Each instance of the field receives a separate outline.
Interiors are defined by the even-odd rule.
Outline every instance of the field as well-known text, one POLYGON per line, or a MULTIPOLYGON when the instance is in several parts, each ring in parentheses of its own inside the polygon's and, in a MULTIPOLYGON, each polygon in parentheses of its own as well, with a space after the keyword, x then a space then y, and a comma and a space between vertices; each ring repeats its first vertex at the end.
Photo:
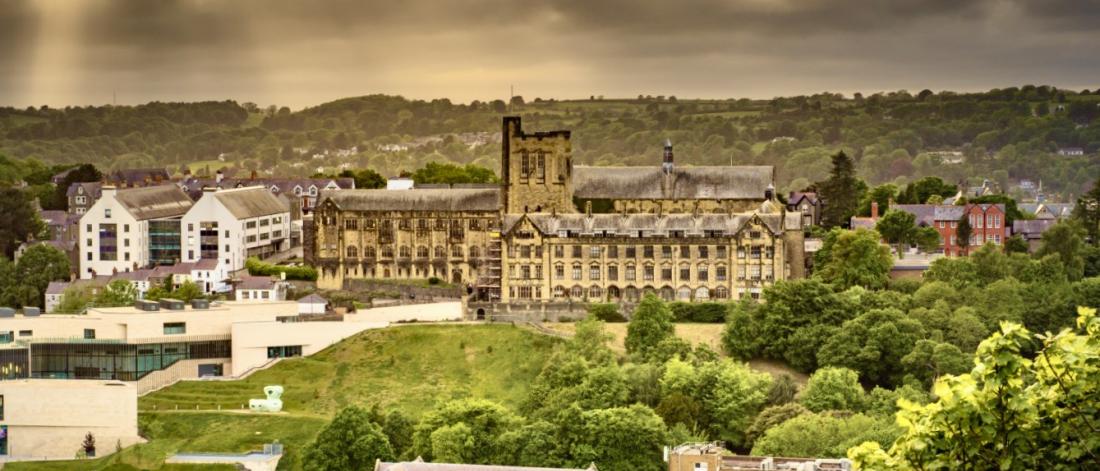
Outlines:
POLYGON ((388 408, 395 407, 416 417, 440 401, 470 396, 485 398, 510 406, 516 406, 525 395, 527 386, 541 370, 553 346, 558 340, 506 325, 408 325, 364 332, 311 357, 284 361, 267 370, 259 372, 242 381, 220 382, 184 382, 141 398, 138 407, 143 411, 211 409, 238 409, 251 398, 262 397, 262 386, 273 384, 284 385, 284 412, 327 417, 345 405, 378 405, 388 408))

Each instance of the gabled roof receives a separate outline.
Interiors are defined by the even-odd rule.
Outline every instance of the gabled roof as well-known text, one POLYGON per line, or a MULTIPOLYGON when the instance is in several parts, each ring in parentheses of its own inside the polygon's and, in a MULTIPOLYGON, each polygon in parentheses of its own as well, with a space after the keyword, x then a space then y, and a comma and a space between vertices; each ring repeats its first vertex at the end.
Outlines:
POLYGON ((49 225, 66 225, 69 214, 65 211, 59 210, 42 210, 40 213, 40 217, 49 225))
POLYGON ((48 283, 48 284, 44 294, 49 295, 63 294, 64 290, 70 286, 70 282, 56 281, 52 281, 48 283))
POLYGON ((914 215, 916 225, 932 226, 936 220, 936 209, 939 205, 925 204, 892 204, 888 209, 894 209, 907 212, 914 215))
POLYGON ((78 188, 83 188, 83 195, 89 196, 97 200, 101 195, 101 188, 102 184, 99 182, 73 182, 66 191, 66 195, 69 197, 78 196, 78 188))
POLYGON ((326 299, 316 294, 311 294, 296 301, 300 304, 327 304, 328 302, 326 299))
POLYGON ((222 190, 212 193, 214 198, 220 203, 237 219, 245 219, 289 212, 287 204, 271 193, 266 187, 258 186, 245 188, 222 190))
POLYGON ((240 282, 236 285, 236 289, 263 290, 273 289, 275 282, 270 276, 253 276, 247 275, 240 278, 240 282))
POLYGON ((763 199, 766 191, 774 179, 774 168, 770 166, 711 166, 674 168, 667 179, 662 167, 598 167, 578 166, 573 169, 574 195, 579 198, 590 199, 763 199))
POLYGON ((1057 223, 1057 221, 1052 219, 1038 219, 1034 220, 1014 220, 1011 233, 1020 235, 1029 240, 1040 239, 1042 233, 1057 223))
POLYGON ((793 207, 798 204, 804 199, 808 201, 811 205, 817 205, 817 196, 815 192, 791 192, 788 199, 788 205, 793 207))
POLYGON ((176 185, 167 184, 155 186, 117 190, 116 199, 121 204, 138 220, 143 220, 181 216, 187 212, 193 204, 192 200, 176 185))
POLYGON ((500 207, 500 190, 496 188, 489 189, 442 189, 376 190, 335 190, 321 192, 321 201, 329 200, 342 210, 361 211, 400 211, 423 210, 446 211, 497 211, 500 207))

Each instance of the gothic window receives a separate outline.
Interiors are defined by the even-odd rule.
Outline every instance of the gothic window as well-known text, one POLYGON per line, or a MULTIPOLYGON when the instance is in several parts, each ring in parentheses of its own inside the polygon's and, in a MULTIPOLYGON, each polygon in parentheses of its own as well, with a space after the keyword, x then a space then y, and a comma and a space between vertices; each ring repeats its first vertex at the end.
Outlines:
POLYGON ((435 246, 434 251, 435 257, 438 258, 445 258, 446 254, 445 250, 443 246, 435 246))
POLYGON ((369 246, 364 248, 364 256, 368 258, 375 258, 376 256, 376 251, 374 247, 369 246))
POLYGON ((452 245, 452 254, 451 252, 452 257, 459 258, 463 257, 463 250, 462 246, 458 245, 454 245, 453 247, 452 245))
POLYGON ((402 245, 399 249, 399 256, 403 258, 407 258, 411 257, 411 248, 408 246, 402 245))
POLYGON ((429 250, 427 246, 418 246, 417 249, 417 257, 420 258, 428 258, 429 256, 429 250))

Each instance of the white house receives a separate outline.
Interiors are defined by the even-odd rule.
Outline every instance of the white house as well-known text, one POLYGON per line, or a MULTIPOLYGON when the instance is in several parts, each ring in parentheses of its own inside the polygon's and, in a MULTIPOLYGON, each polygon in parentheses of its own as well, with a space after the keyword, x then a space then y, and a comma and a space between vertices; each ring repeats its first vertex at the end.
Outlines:
POLYGON ((263 257, 289 248, 290 228, 291 220, 286 201, 277 197, 261 186, 225 189, 206 189, 188 213, 182 218, 182 261, 192 262, 216 260, 213 275, 208 281, 212 284, 209 291, 225 291, 229 288, 224 282, 233 273, 244 268, 246 259, 251 256, 263 257))
POLYGON ((80 277, 85 279, 133 270, 155 264, 172 264, 180 258, 179 238, 180 218, 192 208, 194 202, 176 185, 164 185, 140 188, 120 189, 108 185, 102 187, 101 196, 81 217, 79 222, 78 253, 81 269, 80 277))
POLYGON ((243 302, 257 302, 280 301, 285 300, 287 283, 285 281, 277 280, 267 276, 243 276, 237 282, 235 288, 235 300, 243 302))

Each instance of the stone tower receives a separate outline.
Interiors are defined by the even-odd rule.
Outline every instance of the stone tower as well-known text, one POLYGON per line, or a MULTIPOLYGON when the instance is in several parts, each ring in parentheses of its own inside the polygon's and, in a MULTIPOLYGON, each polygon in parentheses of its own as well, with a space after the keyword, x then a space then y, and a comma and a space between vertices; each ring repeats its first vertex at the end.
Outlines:
POLYGON ((674 167, 674 162, 673 147, 670 139, 666 139, 664 146, 662 169, 666 175, 671 174, 674 167))
POLYGON ((570 131, 558 131, 526 133, 522 130, 520 117, 504 117, 502 139, 502 170, 504 209, 505 213, 551 212, 570 213, 576 212, 573 202, 572 169, 570 131))

